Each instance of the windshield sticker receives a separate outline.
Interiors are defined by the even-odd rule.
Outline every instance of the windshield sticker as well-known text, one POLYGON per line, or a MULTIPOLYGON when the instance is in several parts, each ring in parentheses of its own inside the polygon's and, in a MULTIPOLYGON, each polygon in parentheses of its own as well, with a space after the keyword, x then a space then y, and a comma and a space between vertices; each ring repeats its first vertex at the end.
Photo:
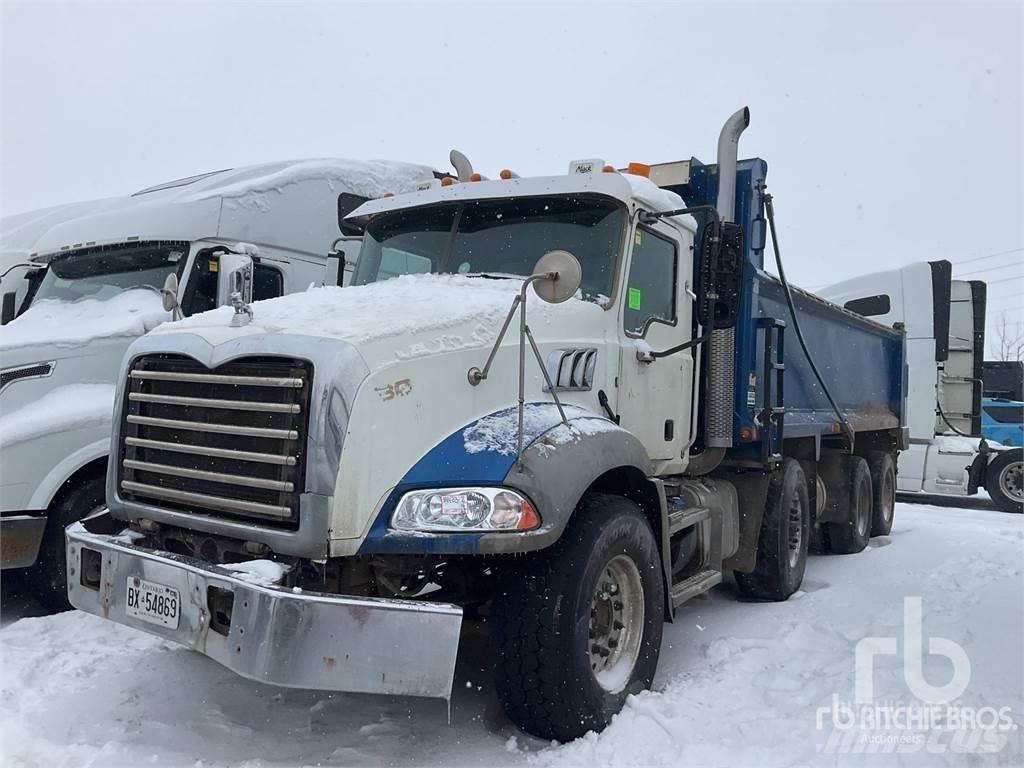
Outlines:
POLYGON ((628 290, 628 308, 632 310, 639 310, 641 307, 641 289, 629 287, 628 290))

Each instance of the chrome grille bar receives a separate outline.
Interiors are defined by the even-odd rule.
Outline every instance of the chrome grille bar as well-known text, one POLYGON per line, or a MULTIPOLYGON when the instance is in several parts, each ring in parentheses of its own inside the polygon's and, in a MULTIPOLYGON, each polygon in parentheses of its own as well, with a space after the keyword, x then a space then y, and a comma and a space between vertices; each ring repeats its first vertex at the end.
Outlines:
POLYGON ((122 462, 125 467, 153 473, 247 487, 263 488, 290 493, 294 491, 294 486, 291 482, 207 471, 148 462, 132 459, 126 459, 122 462))
POLYGON ((297 414, 301 412, 301 405, 293 403, 271 403, 184 396, 152 394, 137 392, 129 392, 129 400, 137 402, 195 407, 204 407, 261 412, 297 414))
POLYGON ((286 440, 297 440, 299 431, 223 424, 208 422, 199 422, 133 415, 127 415, 127 422, 135 424, 165 428, 201 432, 208 432, 253 437, 265 437, 286 440))
POLYGON ((279 519, 291 518, 291 508, 216 496, 200 493, 189 492, 145 484, 127 480, 121 480, 121 488, 126 491, 143 496, 199 505, 203 507, 232 512, 237 512, 279 519))
POLYGON ((131 437, 125 437, 125 445, 183 453, 279 465, 296 466, 296 457, 288 455, 278 455, 186 444, 182 444, 156 440, 131 437))
POLYGON ((147 370, 136 370, 131 371, 129 375, 132 379, 170 381, 209 384, 221 384, 287 388, 300 388, 304 386, 305 380, 301 378, 211 374, 203 373, 147 370))
POLYGON ((155 354, 138 358, 128 373, 126 400, 121 419, 121 457, 117 465, 118 487, 125 499, 159 507, 168 507, 195 514, 259 519, 261 525, 299 528, 300 493, 304 487, 304 470, 313 368, 309 362, 287 357, 243 356, 212 368, 181 354, 155 354))

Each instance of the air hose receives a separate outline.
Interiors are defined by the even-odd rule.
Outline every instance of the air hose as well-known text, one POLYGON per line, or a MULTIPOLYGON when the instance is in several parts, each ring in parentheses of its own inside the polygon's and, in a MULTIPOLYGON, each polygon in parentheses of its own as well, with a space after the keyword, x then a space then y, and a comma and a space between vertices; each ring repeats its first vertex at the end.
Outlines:
POLYGON ((790 313, 797 338, 811 369, 814 374, 839 422, 850 441, 851 451, 854 444, 855 434, 846 417, 840 409, 823 379, 807 347, 798 319, 796 310, 788 282, 785 275, 778 242, 774 218, 773 196, 769 193, 765 193, 766 214, 772 238, 773 251, 785 297, 790 313))

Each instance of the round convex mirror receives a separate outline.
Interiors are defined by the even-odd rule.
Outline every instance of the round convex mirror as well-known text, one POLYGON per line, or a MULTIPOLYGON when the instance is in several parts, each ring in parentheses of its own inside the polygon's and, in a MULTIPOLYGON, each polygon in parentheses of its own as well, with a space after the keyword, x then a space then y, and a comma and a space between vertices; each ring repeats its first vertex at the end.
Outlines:
POLYGON ((553 250, 546 253, 538 260, 533 271, 534 276, 545 276, 533 282, 533 288, 541 299, 549 303, 561 303, 573 296, 579 288, 582 272, 580 263, 573 254, 565 250, 553 250))

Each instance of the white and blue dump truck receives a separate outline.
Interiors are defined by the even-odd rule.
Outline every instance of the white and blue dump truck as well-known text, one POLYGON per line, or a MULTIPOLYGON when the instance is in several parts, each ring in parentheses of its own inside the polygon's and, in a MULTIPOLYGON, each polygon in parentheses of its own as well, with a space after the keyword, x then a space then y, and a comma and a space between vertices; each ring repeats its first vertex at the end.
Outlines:
POLYGON ((768 225, 775 231, 763 159, 737 160, 738 139, 750 120, 743 108, 723 128, 714 166, 694 160, 617 171, 599 160, 575 161, 563 177, 485 179, 463 164, 457 180, 365 203, 347 218, 365 233, 352 285, 219 309, 164 326, 133 343, 121 367, 107 485, 109 511, 68 527, 68 597, 77 608, 191 647, 246 677, 276 686, 450 698, 464 611, 490 626, 497 694, 511 720, 531 734, 565 741, 604 727, 629 695, 651 686, 665 622, 731 572, 742 596, 782 602, 801 587, 809 545, 855 554, 892 525, 896 454, 904 447, 905 335, 796 289, 762 270, 768 225))

